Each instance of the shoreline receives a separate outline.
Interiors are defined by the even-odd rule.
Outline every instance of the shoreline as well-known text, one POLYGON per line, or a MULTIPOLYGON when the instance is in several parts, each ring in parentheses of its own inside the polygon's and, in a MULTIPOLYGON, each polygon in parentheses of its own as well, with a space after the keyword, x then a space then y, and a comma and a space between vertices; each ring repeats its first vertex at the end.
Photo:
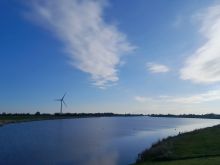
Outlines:
POLYGON ((32 114, 4 114, 6 115, 0 114, 0 127, 5 126, 3 125, 18 123, 29 122, 38 121, 49 120, 68 119, 74 119, 87 118, 110 117, 149 117, 156 118, 154 117, 165 118, 184 118, 203 119, 220 119, 211 117, 209 118, 204 118, 199 115, 200 116, 194 117, 189 117, 189 115, 178 116, 158 115, 152 115, 134 114, 123 114, 105 113, 68 113, 62 114, 56 113, 54 114, 38 114, 40 115, 32 114))
MULTIPOLYGON (((59 116, 51 115, 39 115, 41 116, 35 115, 26 115, 22 116, 23 115, 14 116, 7 116, 6 115, 7 119, 4 119, 4 117, 0 115, 0 127, 2 127, 9 124, 23 123, 28 122, 40 121, 49 120, 69 119, 73 119, 90 118, 108 117, 142 117, 163 118, 182 118, 189 119, 189 117, 177 117, 159 116, 154 116, 142 115, 136 114, 132 115, 128 114, 128 115, 119 114, 115 114, 110 116, 106 115, 98 116, 96 114, 79 116, 70 116, 63 114, 65 115, 57 115, 59 116), (16 117, 21 117, 23 119, 16 119, 16 117)), ((213 118, 192 118, 195 119, 215 119, 213 118)))
POLYGON ((63 114, 65 115, 38 115, 29 115, 7 116, 0 116, 0 127, 10 124, 22 123, 27 122, 41 121, 48 120, 52 120, 69 119, 74 119, 91 118, 109 117, 142 117, 145 115, 126 115, 116 114, 108 116, 109 115, 100 115, 100 116, 96 114, 91 114, 87 115, 87 114, 79 116, 74 116, 68 115, 70 116, 63 114))
POLYGON ((175 136, 170 136, 159 141, 155 143, 149 148, 140 153, 134 165, 183 165, 188 164, 199 165, 204 163, 204 159, 206 161, 205 164, 210 164, 215 165, 220 164, 220 140, 219 142, 220 134, 220 124, 217 125, 200 129, 196 129, 196 130, 184 133, 181 133, 175 136))
MULTIPOLYGON (((53 118, 49 119, 50 118, 46 119, 40 119, 26 120, 13 120, 9 121, 11 120, 7 121, 1 121, 0 119, 0 127, 2 127, 9 124, 15 124, 19 123, 32 122, 38 121, 51 120, 57 120, 62 118, 51 119, 53 118)), ((63 117, 62 119, 64 119, 63 117)))

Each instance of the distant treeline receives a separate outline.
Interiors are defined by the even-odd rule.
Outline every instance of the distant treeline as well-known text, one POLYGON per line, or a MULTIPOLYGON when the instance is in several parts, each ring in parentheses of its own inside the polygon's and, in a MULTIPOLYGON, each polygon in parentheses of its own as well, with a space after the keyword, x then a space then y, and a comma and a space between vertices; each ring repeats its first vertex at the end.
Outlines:
POLYGON ((124 116, 143 116, 143 114, 128 114, 130 113, 124 114, 107 113, 61 113, 63 114, 59 113, 56 113, 52 114, 48 113, 44 113, 36 112, 35 114, 25 113, 8 113, 2 112, 4 113, 0 113, 0 117, 2 116, 6 117, 5 116, 34 116, 42 116, 43 118, 43 116, 47 117, 45 116, 51 117, 55 116, 56 117, 107 117, 124 116))
POLYGON ((151 114, 147 116, 154 117, 168 117, 183 118, 198 118, 213 119, 220 119, 220 114, 217 114, 212 113, 208 114, 204 114, 200 115, 194 114, 183 114, 179 115, 169 114, 151 114))
POLYGON ((8 113, 2 112, 4 113, 0 113, 0 117, 41 117, 46 118, 44 117, 55 118, 71 118, 90 117, 119 117, 140 116, 160 117, 164 117, 183 118, 197 118, 216 119, 220 119, 220 114, 214 114, 214 113, 198 115, 196 114, 182 114, 178 115, 170 114, 151 114, 147 115, 139 114, 133 114, 127 113, 123 114, 107 113, 61 113, 53 113, 55 114, 47 113, 43 113, 37 112, 32 114, 30 113, 8 113))

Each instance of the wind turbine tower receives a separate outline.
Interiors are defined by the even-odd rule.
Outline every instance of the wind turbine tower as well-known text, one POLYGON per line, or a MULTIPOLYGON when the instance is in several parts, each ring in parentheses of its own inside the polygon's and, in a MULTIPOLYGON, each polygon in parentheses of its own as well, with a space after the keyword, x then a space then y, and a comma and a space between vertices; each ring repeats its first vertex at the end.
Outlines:
POLYGON ((61 99, 57 99, 54 101, 60 101, 60 114, 64 113, 63 112, 62 110, 63 108, 63 103, 66 107, 67 106, 64 100, 65 95, 66 97, 66 92, 61 99))

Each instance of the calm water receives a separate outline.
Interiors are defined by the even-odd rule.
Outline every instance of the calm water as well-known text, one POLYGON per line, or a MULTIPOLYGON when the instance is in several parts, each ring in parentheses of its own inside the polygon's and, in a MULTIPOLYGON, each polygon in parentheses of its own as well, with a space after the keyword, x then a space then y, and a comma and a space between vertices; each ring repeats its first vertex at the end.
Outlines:
POLYGON ((0 164, 34 164, 38 165, 49 164, 62 164, 70 165, 74 164, 79 165, 120 165, 132 163, 136 160, 138 153, 139 153, 146 148, 151 146, 152 143, 160 139, 169 135, 174 135, 179 133, 209 126, 220 124, 220 120, 198 119, 159 118, 141 117, 114 117, 110 118, 106 117, 100 118, 69 119, 63 120, 40 121, 27 123, 13 124, 0 127, 0 164))

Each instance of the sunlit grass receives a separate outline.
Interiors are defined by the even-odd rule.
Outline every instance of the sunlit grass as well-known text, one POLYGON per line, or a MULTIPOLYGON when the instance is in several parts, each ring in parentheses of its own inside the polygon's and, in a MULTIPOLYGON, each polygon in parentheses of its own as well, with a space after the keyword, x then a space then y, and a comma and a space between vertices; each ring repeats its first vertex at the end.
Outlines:
POLYGON ((180 134, 174 137, 170 137, 152 145, 150 149, 145 151, 141 154, 139 156, 138 162, 141 164, 157 164, 162 165, 171 164, 179 164, 177 165, 186 164, 212 164, 216 163, 220 164, 220 125, 212 127, 194 131, 188 133, 180 134))

